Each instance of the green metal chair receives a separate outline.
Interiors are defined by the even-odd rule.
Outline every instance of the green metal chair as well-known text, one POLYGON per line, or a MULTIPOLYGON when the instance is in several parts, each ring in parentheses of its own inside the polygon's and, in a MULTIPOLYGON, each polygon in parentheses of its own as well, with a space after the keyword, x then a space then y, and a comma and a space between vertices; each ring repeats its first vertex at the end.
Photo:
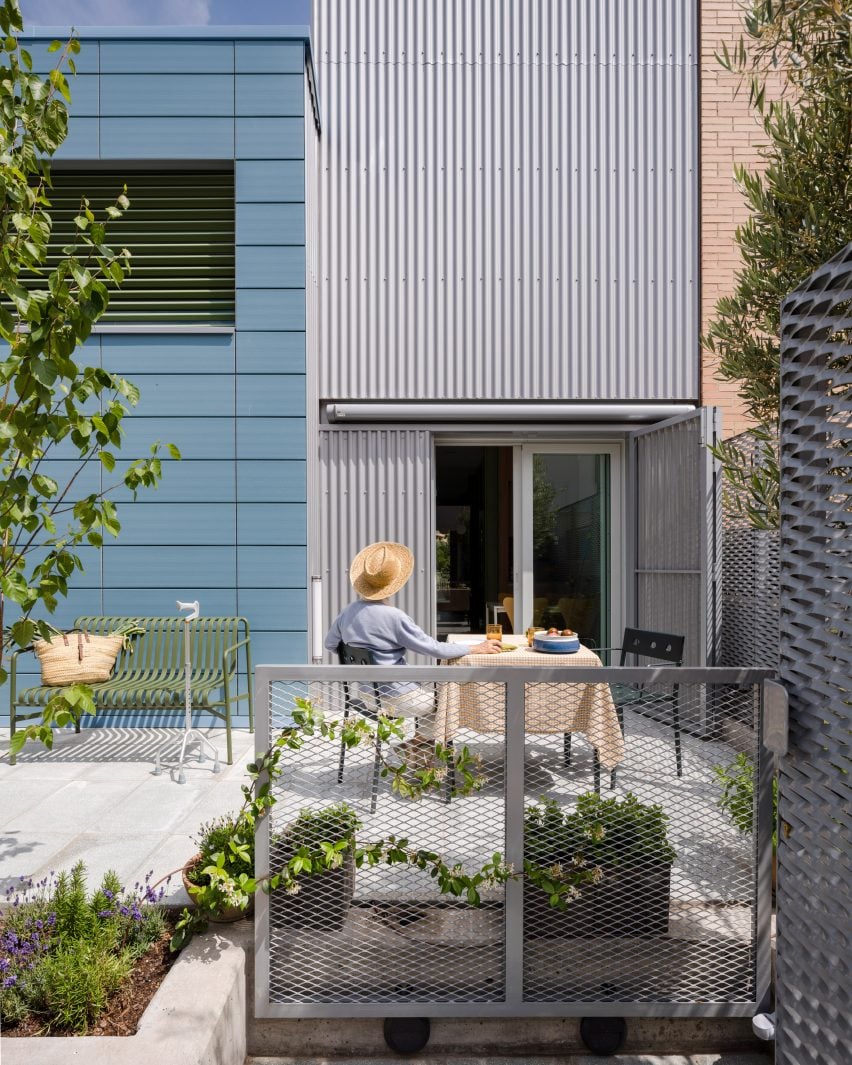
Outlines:
MULTIPOLYGON (((144 629, 144 633, 131 638, 128 645, 119 653, 111 679, 105 683, 91 685, 96 709, 105 712, 184 712, 184 678, 183 619, 179 617, 85 616, 76 619, 73 628, 98 635, 111 633, 130 623, 144 629)), ((202 617, 190 623, 192 674, 191 688, 193 709, 209 713, 225 723, 228 765, 233 763, 231 725, 233 705, 247 699, 250 731, 254 731, 251 652, 249 624, 244 617, 202 617), (238 651, 243 648, 248 690, 240 694, 235 691, 238 674, 238 651)), ((41 708, 59 691, 58 687, 40 685, 17 692, 17 659, 24 650, 12 654, 10 666, 10 735, 14 735, 18 722, 41 718, 41 708)))

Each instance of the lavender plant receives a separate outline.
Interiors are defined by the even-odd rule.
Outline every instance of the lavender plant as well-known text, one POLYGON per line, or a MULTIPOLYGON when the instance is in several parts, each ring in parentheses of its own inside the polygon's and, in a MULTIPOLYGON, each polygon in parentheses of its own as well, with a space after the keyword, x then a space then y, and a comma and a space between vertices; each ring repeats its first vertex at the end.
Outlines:
POLYGON ((150 885, 150 876, 126 891, 112 872, 107 873, 95 893, 87 894, 84 865, 80 862, 69 872, 52 873, 38 882, 24 878, 6 891, 3 916, 0 920, 0 1015, 8 1028, 29 1017, 36 1020, 44 1032, 59 1029, 84 1034, 97 1019, 138 958, 165 932, 165 920, 158 905, 164 894, 150 885))

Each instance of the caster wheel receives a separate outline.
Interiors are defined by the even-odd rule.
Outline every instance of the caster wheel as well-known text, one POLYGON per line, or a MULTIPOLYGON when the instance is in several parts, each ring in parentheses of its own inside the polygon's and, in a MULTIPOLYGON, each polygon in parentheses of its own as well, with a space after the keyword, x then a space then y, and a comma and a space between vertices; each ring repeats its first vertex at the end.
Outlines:
POLYGON ((619 1052, 624 1046, 627 1035, 627 1025, 625 1019, 620 1017, 588 1017, 582 1019, 580 1025, 580 1035, 583 1042, 590 1052, 599 1056, 612 1056, 619 1052))
POLYGON ((418 1052, 426 1046, 430 1037, 431 1027, 429 1019, 425 1018, 409 1018, 396 1017, 384 1019, 384 1038, 390 1049, 400 1054, 413 1054, 418 1052))

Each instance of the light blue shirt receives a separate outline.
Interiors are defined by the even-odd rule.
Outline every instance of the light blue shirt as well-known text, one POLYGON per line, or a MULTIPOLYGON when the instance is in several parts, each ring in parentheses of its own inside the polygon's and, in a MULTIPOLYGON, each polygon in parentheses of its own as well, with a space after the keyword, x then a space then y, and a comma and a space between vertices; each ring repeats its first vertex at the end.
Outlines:
MULTIPOLYGON (((340 642, 368 649, 371 653, 375 664, 383 666, 406 666, 406 651, 443 659, 454 659, 467 654, 470 648, 467 644, 439 642, 427 634, 403 611, 384 602, 358 600, 345 607, 332 624, 325 638, 324 646, 335 653, 340 642)), ((415 683, 396 683, 386 689, 386 694, 398 695, 414 690, 419 686, 415 683)))

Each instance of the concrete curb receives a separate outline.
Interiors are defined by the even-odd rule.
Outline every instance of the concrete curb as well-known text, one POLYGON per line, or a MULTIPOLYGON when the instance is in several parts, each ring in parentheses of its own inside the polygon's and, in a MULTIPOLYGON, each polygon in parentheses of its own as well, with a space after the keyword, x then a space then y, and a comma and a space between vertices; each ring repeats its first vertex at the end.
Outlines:
MULTIPOLYGON (((578 1055, 563 1056, 531 1057, 516 1058, 470 1057, 363 1058, 341 1058, 249 1057, 245 1065, 395 1065, 413 1060, 419 1065, 598 1065, 602 1060, 600 1056, 578 1055)), ((614 1065, 767 1065, 769 1058, 765 1055, 746 1053, 678 1055, 617 1055, 606 1058, 614 1065)))
POLYGON ((138 1032, 132 1037, 88 1037, 0 1038, 0 1062, 4 1065, 64 1065, 72 1061, 88 1065, 208 1065, 244 1065, 246 1054, 245 1025, 245 960, 244 937, 219 931, 196 938, 180 956, 155 995, 141 1019, 138 1032))

